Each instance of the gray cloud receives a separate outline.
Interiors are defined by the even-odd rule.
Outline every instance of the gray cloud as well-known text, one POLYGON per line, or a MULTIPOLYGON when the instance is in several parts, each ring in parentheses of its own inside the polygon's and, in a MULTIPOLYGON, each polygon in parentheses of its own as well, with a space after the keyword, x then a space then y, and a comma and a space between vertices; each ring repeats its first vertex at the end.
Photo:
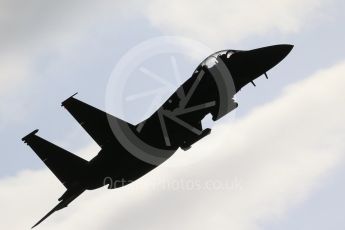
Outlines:
POLYGON ((272 32, 277 32, 280 34, 288 34, 297 32, 308 24, 309 25, 320 19, 322 12, 327 4, 326 0, 305 0, 301 1, 297 0, 267 1, 248 0, 244 1, 234 1, 224 0, 215 2, 211 0, 201 1, 196 0, 188 1, 179 0, 175 1, 169 1, 168 5, 166 1, 156 0, 152 0, 148 3, 145 11, 152 24, 166 33, 175 33, 193 38, 197 38, 209 44, 218 45, 228 44, 230 42, 237 42, 251 36, 258 36, 272 32))

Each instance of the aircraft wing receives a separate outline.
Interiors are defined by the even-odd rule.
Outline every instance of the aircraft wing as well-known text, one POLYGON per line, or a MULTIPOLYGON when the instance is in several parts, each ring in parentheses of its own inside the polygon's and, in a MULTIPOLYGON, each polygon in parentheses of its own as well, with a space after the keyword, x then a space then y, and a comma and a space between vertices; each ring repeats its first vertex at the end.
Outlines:
POLYGON ((125 122, 103 111, 89 105, 77 99, 76 100, 73 96, 62 102, 62 106, 64 106, 69 112, 79 123, 85 130, 94 140, 97 144, 101 147, 108 143, 112 143, 116 139, 112 131, 110 124, 112 122, 118 122, 116 121, 125 122))
POLYGON ((38 156, 54 174, 61 182, 66 188, 70 188, 79 178, 81 174, 85 171, 88 161, 85 160, 54 144, 36 135, 39 130, 36 130, 25 136, 22 140, 32 148, 38 156))
POLYGON ((67 190, 65 193, 59 200, 62 200, 58 204, 32 227, 33 228, 40 224, 42 222, 52 214, 57 211, 62 209, 68 206, 68 204, 72 202, 75 199, 86 190, 82 189, 78 189, 76 190, 67 190), (61 199, 62 198, 64 199, 61 199))

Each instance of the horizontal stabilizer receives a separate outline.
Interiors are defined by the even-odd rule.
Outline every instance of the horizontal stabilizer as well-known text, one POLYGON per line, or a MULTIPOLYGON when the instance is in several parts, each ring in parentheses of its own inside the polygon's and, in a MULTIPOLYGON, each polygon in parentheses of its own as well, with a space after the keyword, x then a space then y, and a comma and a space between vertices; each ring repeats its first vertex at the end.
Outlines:
POLYGON ((55 212, 68 206, 68 204, 72 202, 75 199, 86 190, 80 189, 80 190, 76 190, 69 192, 69 190, 67 190, 65 194, 70 194, 70 196, 66 197, 57 205, 41 219, 31 228, 33 228, 40 224, 41 223, 52 214, 55 212))

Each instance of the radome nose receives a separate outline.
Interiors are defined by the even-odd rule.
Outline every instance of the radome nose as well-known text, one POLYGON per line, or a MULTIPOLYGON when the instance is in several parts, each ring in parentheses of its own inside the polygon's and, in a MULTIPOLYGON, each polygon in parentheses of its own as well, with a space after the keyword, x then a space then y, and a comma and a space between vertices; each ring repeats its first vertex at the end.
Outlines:
POLYGON ((276 65, 281 61, 289 54, 293 47, 293 45, 284 44, 280 45, 277 45, 265 47, 247 51, 241 51, 232 55, 229 59, 228 66, 233 78, 236 89, 238 90, 251 81, 265 73, 276 65))

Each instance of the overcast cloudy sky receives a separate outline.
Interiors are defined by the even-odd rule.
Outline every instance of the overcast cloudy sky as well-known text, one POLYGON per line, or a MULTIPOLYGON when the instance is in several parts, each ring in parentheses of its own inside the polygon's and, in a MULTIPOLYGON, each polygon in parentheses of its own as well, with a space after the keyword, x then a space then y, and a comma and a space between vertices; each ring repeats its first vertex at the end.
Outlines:
MULTIPOLYGON (((162 1, 156 0, 119 2, 103 0, 97 2, 83 1, 0 0, 0 131, 1 135, 0 186, 0 229, 28 229, 56 204, 65 189, 29 147, 21 142, 22 136, 39 127, 41 136, 87 159, 93 157, 99 149, 88 135, 60 105, 63 100, 78 91, 77 98, 102 109, 107 109, 109 100, 107 92, 118 89, 120 93, 144 91, 149 82, 146 75, 133 69, 137 81, 125 80, 126 84, 113 89, 114 68, 146 41, 155 43, 162 36, 172 36, 192 41, 191 45, 204 48, 192 55, 195 63, 205 58, 202 53, 207 50, 236 49, 250 49, 273 44, 288 43, 296 45, 290 55, 269 73, 270 79, 261 78, 256 81, 257 88, 249 84, 237 95, 238 107, 235 115, 226 117, 213 127, 212 134, 196 144, 188 151, 179 151, 163 165, 130 186, 115 190, 101 189, 85 193, 65 209, 54 214, 37 228, 44 229, 224 229, 251 230, 296 229, 345 229, 344 179, 345 175, 345 75, 345 27, 345 2, 340 0, 248 0, 162 1)), ((170 64, 173 56, 183 81, 188 79, 195 66, 189 65, 184 54, 167 54, 146 62, 150 69, 170 83, 174 76, 170 64)), ((133 101, 121 102, 121 108, 128 113, 115 114, 129 120, 140 119, 130 114, 144 115, 153 98, 145 97, 135 104, 133 101)))

